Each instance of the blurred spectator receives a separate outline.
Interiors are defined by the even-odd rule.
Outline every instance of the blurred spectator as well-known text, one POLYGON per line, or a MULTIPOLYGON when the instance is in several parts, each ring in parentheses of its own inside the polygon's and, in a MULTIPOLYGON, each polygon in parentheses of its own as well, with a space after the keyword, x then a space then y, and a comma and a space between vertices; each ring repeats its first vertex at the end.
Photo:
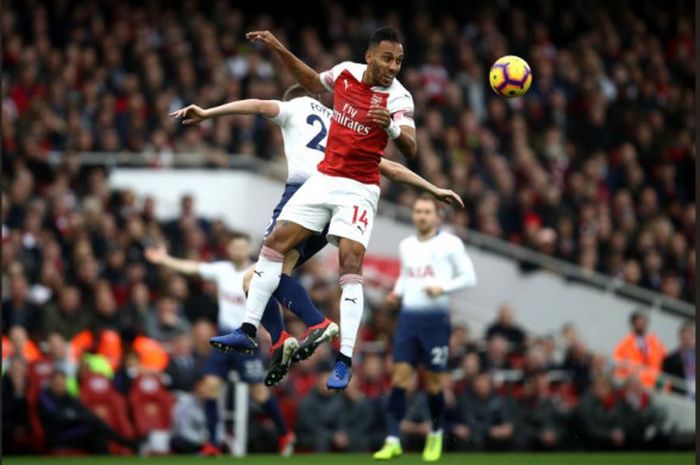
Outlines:
POLYGON ((625 379, 633 373, 638 374, 643 385, 649 388, 654 387, 667 350, 653 333, 648 333, 648 315, 638 310, 632 313, 630 320, 632 331, 619 342, 614 351, 614 357, 619 366, 615 373, 618 378, 625 379))
POLYGON ((66 378, 64 373, 58 369, 51 374, 48 386, 40 395, 38 403, 39 413, 49 449, 62 448, 73 448, 96 454, 108 454, 107 441, 111 440, 136 450, 139 445, 138 441, 129 439, 117 433, 91 412, 77 399, 69 395, 66 391, 66 378))
POLYGON ((87 328, 92 323, 91 315, 86 308, 81 305, 81 299, 79 291, 76 287, 70 286, 65 286, 59 293, 57 305, 53 305, 46 309, 43 320, 43 330, 44 334, 54 331, 59 332, 65 339, 70 340, 76 335, 87 328))
POLYGON ((179 309, 177 300, 169 296, 162 296, 157 300, 156 305, 155 312, 148 314, 146 318, 145 325, 146 334, 151 338, 163 343, 171 343, 178 333, 186 332, 190 330, 190 326, 186 319, 182 316, 179 309))
POLYGON ((29 385, 28 370, 28 363, 20 354, 9 359, 7 372, 2 376, 2 396, 3 456, 30 453, 32 449, 31 428, 27 399, 29 385))
POLYGON ((624 417, 626 431, 630 448, 637 449, 668 448, 668 434, 663 430, 665 419, 665 415, 641 383, 638 377, 632 375, 626 381, 621 393, 626 409, 624 417))
POLYGON ((10 278, 9 291, 9 298, 2 303, 2 320, 3 334, 6 334, 9 329, 14 326, 22 326, 29 334, 33 339, 39 336, 41 317, 40 308, 29 301, 29 288, 27 280, 22 274, 15 274, 10 278))
POLYGON ((459 398, 459 409, 462 416, 462 423, 466 428, 462 437, 457 445, 458 450, 480 450, 484 448, 488 450, 508 450, 513 446, 515 421, 514 410, 508 399, 497 395, 494 391, 490 375, 482 372, 474 381, 472 388, 459 398))
POLYGON ((550 396, 549 389, 550 378, 546 373, 541 372, 525 380, 522 395, 518 404, 518 418, 516 426, 516 443, 518 448, 524 450, 554 450, 559 448, 563 445, 565 438, 565 418, 563 413, 550 396))
POLYGON ((171 390, 177 390, 190 392, 203 375, 203 371, 207 356, 203 356, 194 351, 192 345, 192 338, 189 332, 182 332, 176 336, 172 343, 172 348, 169 362, 164 374, 167 376, 166 386, 171 390))
POLYGON ((675 392, 687 395, 694 400, 696 391, 696 357, 695 334, 695 322, 687 322, 681 325, 679 332, 679 343, 678 348, 663 359, 662 370, 665 373, 675 377, 671 384, 671 389, 675 392), (685 380, 685 385, 683 385, 681 380, 685 380))
POLYGON ((578 409, 578 415, 581 422, 581 428, 587 439, 595 449, 620 449, 626 446, 629 440, 625 431, 625 406, 613 392, 610 380, 603 376, 594 379, 590 389, 583 397, 578 409))
POLYGON ((486 333, 486 339, 490 340, 497 335, 503 336, 509 343, 508 352, 522 353, 526 340, 525 332, 516 324, 512 305, 505 303, 499 308, 497 321, 488 327, 486 333))

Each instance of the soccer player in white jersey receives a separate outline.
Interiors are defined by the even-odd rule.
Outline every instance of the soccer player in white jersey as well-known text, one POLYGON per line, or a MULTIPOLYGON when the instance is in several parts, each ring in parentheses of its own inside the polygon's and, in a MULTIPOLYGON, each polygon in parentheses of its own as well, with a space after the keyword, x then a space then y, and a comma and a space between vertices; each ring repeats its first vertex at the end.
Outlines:
MULTIPOLYGON (((257 114, 265 116, 281 127, 288 167, 288 179, 282 198, 275 209, 265 234, 266 237, 273 229, 280 211, 305 181, 317 172, 317 166, 323 158, 332 111, 323 105, 304 88, 297 84, 286 90, 282 101, 250 99, 232 102, 205 110, 193 104, 170 114, 174 117, 182 117, 185 125, 200 123, 206 119, 235 114, 257 114)), ((291 275, 294 268, 299 266, 327 244, 326 229, 322 234, 312 236, 296 245, 286 256, 279 285, 268 302, 262 317, 262 324, 272 336, 272 358, 264 382, 269 386, 279 383, 289 370, 290 360, 299 361, 309 357, 318 345, 338 334, 337 325, 321 315, 311 301, 303 288, 291 275), (289 334, 265 323, 276 320, 269 313, 279 312, 277 300, 290 309, 309 327, 296 353, 290 354, 289 349, 296 347, 289 334)), ((383 159, 379 166, 381 173, 392 181, 405 183, 424 190, 444 202, 461 204, 461 199, 451 190, 438 188, 398 163, 383 159)), ((215 347, 222 348, 221 337, 214 337, 211 342, 215 347)), ((254 273, 252 267, 247 278, 254 273)))
POLYGON ((326 386, 331 389, 345 389, 351 377, 352 354, 363 311, 362 264, 373 226, 379 195, 379 165, 388 140, 392 139, 401 152, 409 159, 416 155, 415 127, 413 119, 414 106, 412 97, 396 78, 402 63, 404 52, 397 32, 391 28, 380 28, 372 34, 365 56, 366 64, 344 62, 320 74, 305 64, 284 47, 269 31, 250 32, 247 37, 271 47, 280 57, 298 82, 312 92, 334 92, 333 114, 324 157, 316 173, 304 184, 283 209, 272 233, 266 238, 251 281, 244 325, 221 341, 237 351, 257 347, 256 334, 266 303, 278 285, 285 255, 297 244, 314 234, 320 234, 329 223, 328 240, 339 247, 339 282, 342 289, 340 306, 341 348, 326 386))
POLYGON ((423 455, 425 461, 435 461, 440 458, 442 449, 442 430, 444 421, 443 374, 447 368, 450 327, 450 294, 463 288, 475 286, 477 281, 474 267, 461 240, 457 236, 438 230, 439 220, 438 204, 431 198, 422 196, 413 205, 412 216, 416 229, 416 235, 405 239, 399 244, 400 274, 393 291, 387 298, 389 304, 395 306, 400 303, 401 308, 393 342, 392 388, 388 402, 388 435, 383 448, 374 454, 374 459, 387 460, 400 456, 402 451, 399 439, 399 425, 405 414, 406 408, 405 391, 410 384, 417 364, 422 363, 427 367, 426 385, 432 422, 432 428, 427 438, 423 455))
MULTIPOLYGON (((217 402, 222 384, 232 366, 238 372, 242 380, 251 385, 251 397, 262 406, 267 415, 273 420, 278 434, 278 445, 281 454, 288 455, 292 453, 295 440, 294 434, 289 430, 277 400, 263 383, 264 368, 259 354, 223 353, 212 349, 204 366, 204 377, 201 382, 201 391, 204 398, 204 407, 209 438, 202 450, 202 455, 221 455, 217 433, 219 419, 217 402)), ((176 258, 169 255, 163 245, 145 249, 145 256, 150 262, 170 268, 187 275, 197 275, 216 282, 218 303, 218 324, 220 333, 226 333, 240 326, 243 317, 246 297, 243 288, 244 276, 250 267, 251 243, 249 236, 237 234, 230 239, 227 248, 229 260, 206 263, 176 258)), ((282 326, 281 317, 277 310, 277 323, 272 323, 278 327, 282 326)), ((276 318, 274 313, 267 318, 276 318)), ((266 321, 266 327, 271 327, 270 323, 266 321)))

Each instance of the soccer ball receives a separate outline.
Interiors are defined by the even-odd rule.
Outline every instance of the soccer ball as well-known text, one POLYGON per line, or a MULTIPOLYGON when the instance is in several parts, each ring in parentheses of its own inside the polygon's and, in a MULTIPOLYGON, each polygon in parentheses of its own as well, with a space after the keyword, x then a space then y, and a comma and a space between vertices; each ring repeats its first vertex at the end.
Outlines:
POLYGON ((498 95, 508 98, 520 97, 528 91, 532 82, 532 72, 527 62, 518 56, 508 55, 500 58, 491 66, 489 74, 489 80, 491 87, 498 95))

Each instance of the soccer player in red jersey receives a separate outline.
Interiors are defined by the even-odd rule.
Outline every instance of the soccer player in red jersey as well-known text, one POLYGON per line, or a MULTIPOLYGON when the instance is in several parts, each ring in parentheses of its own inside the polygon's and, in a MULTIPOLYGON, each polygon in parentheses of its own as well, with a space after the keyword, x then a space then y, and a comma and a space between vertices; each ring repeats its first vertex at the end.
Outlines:
POLYGON ((388 141, 392 139, 402 153, 408 158, 414 157, 417 151, 413 116, 414 106, 411 94, 396 80, 404 55, 399 35, 394 29, 385 27, 374 31, 365 54, 366 64, 345 62, 319 74, 287 50, 269 31, 249 32, 246 38, 265 44, 277 53, 299 83, 313 93, 333 92, 334 98, 332 119, 324 158, 318 166, 318 172, 308 179, 284 207, 273 231, 265 240, 250 286, 243 326, 231 334, 217 338, 217 346, 232 350, 248 350, 258 346, 255 337, 265 305, 278 285, 285 255, 297 244, 313 234, 319 234, 329 223, 328 240, 339 248, 339 282, 342 289, 340 308, 341 345, 334 369, 326 384, 331 389, 345 389, 350 379, 353 350, 363 311, 362 264, 371 233, 379 197, 379 164, 388 141))

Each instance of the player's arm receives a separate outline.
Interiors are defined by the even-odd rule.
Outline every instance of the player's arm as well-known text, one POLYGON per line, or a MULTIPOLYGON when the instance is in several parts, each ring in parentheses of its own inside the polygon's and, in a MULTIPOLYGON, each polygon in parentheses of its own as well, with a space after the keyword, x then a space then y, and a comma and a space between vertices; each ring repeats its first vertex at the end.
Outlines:
POLYGON ((311 92, 316 93, 321 93, 327 90, 321 83, 319 74, 292 53, 269 31, 253 31, 246 34, 246 38, 254 42, 260 42, 276 52, 297 82, 311 92))
POLYGON ((410 159, 414 158, 417 152, 416 132, 414 127, 407 125, 400 125, 394 121, 391 114, 387 108, 373 104, 368 112, 368 114, 374 122, 378 124, 388 133, 390 138, 394 141, 401 152, 406 158, 410 159))
POLYGON ((380 163, 379 167, 381 174, 392 181, 409 185, 429 193, 440 201, 450 205, 458 205, 464 209, 464 204, 460 196, 451 190, 439 188, 411 170, 403 165, 399 163, 383 158, 380 163))
POLYGON ((444 294, 448 294, 469 287, 474 287, 477 283, 477 279, 473 264, 465 249, 461 241, 448 256, 453 268, 454 272, 453 278, 446 282, 439 285, 432 285, 425 288, 425 291, 432 297, 436 297, 444 294))
POLYGON ((199 274, 200 263, 196 261, 176 258, 169 255, 164 245, 158 245, 160 246, 146 248, 144 254, 147 260, 155 264, 164 266, 187 275, 199 274))
POLYGON ((405 292, 406 285, 405 274, 405 268, 403 265, 403 261, 401 257, 402 256, 401 251, 402 246, 400 243, 399 247, 400 265, 401 263, 400 273, 392 291, 387 294, 385 302, 392 309, 398 308, 398 307, 405 292))
POLYGON ((279 114, 280 110, 278 102, 271 100, 247 99, 238 101, 231 102, 218 106, 207 109, 203 109, 195 105, 191 105, 173 112, 168 115, 176 118, 183 117, 182 125, 190 125, 199 123, 207 119, 229 115, 246 115, 259 114, 269 118, 274 118, 279 114))

